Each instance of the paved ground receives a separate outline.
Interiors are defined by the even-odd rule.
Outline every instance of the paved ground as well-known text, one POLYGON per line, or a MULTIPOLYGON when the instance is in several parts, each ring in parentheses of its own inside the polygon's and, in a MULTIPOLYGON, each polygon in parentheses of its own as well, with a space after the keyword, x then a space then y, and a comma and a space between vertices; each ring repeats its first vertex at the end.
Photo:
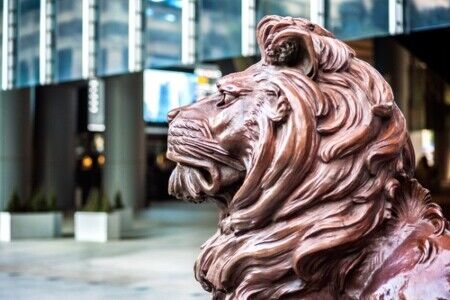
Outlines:
POLYGON ((0 299, 155 299, 160 300, 183 299, 211 299, 194 279, 192 268, 200 246, 215 230, 216 214, 213 206, 196 206, 180 203, 157 204, 153 209, 142 213, 135 224, 135 229, 129 233, 128 239, 101 244, 75 242, 70 236, 73 229, 70 222, 66 223, 64 231, 68 237, 53 240, 39 241, 17 241, 10 243, 0 243, 0 299))
POLYGON ((94 243, 80 243, 73 240, 73 224, 66 220, 64 231, 66 237, 48 241, 17 241, 10 243, 0 243, 0 299, 37 299, 41 300, 54 299, 70 300, 75 299, 102 299, 201 300, 210 298, 193 278, 192 268, 200 246, 215 230, 217 221, 215 207, 208 205, 192 205, 179 202, 155 205, 151 210, 141 213, 127 239, 102 244, 94 243))

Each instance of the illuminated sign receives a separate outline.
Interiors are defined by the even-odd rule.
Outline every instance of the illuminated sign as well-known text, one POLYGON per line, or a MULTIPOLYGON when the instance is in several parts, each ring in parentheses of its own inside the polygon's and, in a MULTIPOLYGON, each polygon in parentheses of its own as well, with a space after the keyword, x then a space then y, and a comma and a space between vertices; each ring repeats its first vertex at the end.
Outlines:
POLYGON ((104 81, 97 79, 91 79, 88 83, 88 121, 87 130, 94 132, 103 132, 105 129, 105 108, 104 85, 104 81))

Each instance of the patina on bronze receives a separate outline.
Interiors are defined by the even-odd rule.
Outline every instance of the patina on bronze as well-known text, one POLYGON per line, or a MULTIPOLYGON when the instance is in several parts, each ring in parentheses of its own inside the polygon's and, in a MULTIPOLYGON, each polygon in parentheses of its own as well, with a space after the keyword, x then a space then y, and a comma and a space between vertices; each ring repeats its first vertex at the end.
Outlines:
POLYGON ((168 158, 178 163, 169 182, 169 192, 177 197, 197 202, 210 199, 218 203, 220 210, 219 230, 203 246, 195 267, 195 277, 215 299, 450 299, 450 240, 447 221, 443 217, 439 206, 431 202, 429 192, 414 179, 414 154, 403 115, 396 105, 390 86, 374 68, 355 57, 354 51, 326 30, 304 19, 287 17, 267 16, 258 24, 257 35, 262 57, 261 61, 242 72, 223 77, 217 82, 218 92, 191 105, 169 112, 168 158))

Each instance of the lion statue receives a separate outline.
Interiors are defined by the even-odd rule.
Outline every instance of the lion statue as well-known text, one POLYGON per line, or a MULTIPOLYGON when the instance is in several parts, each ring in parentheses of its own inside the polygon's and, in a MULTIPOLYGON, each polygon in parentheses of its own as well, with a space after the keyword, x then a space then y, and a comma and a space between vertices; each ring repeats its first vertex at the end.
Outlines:
POLYGON ((414 179, 414 154, 404 117, 395 103, 391 88, 379 73, 367 63, 356 58, 354 51, 322 27, 300 18, 267 16, 258 23, 257 36, 262 59, 244 71, 228 75, 217 81, 217 93, 168 113, 169 127, 167 157, 177 163, 169 181, 169 193, 177 197, 195 202, 213 200, 220 208, 218 231, 203 245, 195 267, 195 278, 217 299, 450 299, 450 237, 447 223, 439 206, 431 202, 429 192, 414 179))

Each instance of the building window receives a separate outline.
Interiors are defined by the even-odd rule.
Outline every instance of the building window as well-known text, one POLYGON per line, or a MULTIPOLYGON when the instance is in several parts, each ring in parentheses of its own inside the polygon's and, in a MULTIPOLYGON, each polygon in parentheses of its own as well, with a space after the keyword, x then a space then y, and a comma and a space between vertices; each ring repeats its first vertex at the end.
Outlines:
POLYGON ((325 15, 325 27, 336 35, 339 39, 358 39, 368 37, 381 36, 389 34, 389 0, 371 0, 367 1, 353 0, 326 0, 325 15))
POLYGON ((197 25, 198 41, 197 50, 200 61, 205 61, 232 57, 241 55, 241 39, 242 23, 241 0, 218 1, 214 0, 198 0, 198 21, 197 25))
POLYGON ((181 62, 181 54, 182 40, 181 36, 182 26, 182 11, 181 13, 182 4, 182 0, 175 0, 156 2, 149 0, 144 0, 144 62, 146 68, 179 65, 181 62))
POLYGON ((54 69, 55 76, 55 80, 60 82, 70 80, 77 80, 82 78, 82 1, 64 0, 59 0, 55 2, 56 7, 55 22, 55 53, 56 53, 54 69))
POLYGON ((18 49, 16 57, 16 87, 24 87, 38 84, 39 80, 39 54, 40 2, 39 0, 19 0, 17 3, 17 49, 18 49))
POLYGON ((98 0, 98 7, 99 8, 98 15, 99 17, 97 27, 98 36, 97 45, 97 74, 102 75, 108 75, 128 72, 128 8, 128 0, 98 0))

